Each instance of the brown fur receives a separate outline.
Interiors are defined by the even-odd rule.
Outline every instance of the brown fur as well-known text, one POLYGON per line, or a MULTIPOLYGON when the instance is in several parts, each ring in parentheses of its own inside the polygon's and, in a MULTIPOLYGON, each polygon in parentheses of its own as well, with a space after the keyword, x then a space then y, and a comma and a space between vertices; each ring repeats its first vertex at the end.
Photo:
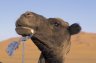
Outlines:
POLYGON ((59 18, 48 18, 48 19, 42 16, 32 12, 27 12, 23 14, 22 14, 20 18, 16 21, 16 29, 17 33, 23 36, 30 35, 31 33, 30 34, 28 29, 21 28, 24 27, 26 27, 34 29, 35 33, 34 35, 33 33, 33 37, 31 37, 32 40, 36 45, 42 53, 41 52, 41 56, 39 60, 40 63, 45 63, 46 60, 49 63, 64 63, 64 56, 70 49, 71 42, 70 41, 71 35, 72 35, 76 34, 80 32, 81 28, 79 25, 80 24, 75 23, 70 26, 69 26, 68 22, 66 22, 63 20, 59 18), (19 28, 19 29, 17 28, 18 26, 19 28))

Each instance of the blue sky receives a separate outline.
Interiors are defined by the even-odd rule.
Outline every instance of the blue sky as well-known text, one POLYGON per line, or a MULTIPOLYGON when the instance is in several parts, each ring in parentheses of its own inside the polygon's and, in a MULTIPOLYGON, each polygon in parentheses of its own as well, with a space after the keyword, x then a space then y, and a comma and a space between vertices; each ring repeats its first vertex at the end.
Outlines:
POLYGON ((65 20, 66 21, 67 21, 71 24, 76 22, 80 24, 82 27, 82 31, 96 33, 96 27, 95 29, 96 25, 96 0, 5 0, 7 1, 3 0, 0 0, 0 41, 13 37, 17 37, 18 36, 15 31, 15 23, 19 16, 23 13, 27 11, 32 11, 42 15, 48 18, 51 17, 59 17, 65 20))

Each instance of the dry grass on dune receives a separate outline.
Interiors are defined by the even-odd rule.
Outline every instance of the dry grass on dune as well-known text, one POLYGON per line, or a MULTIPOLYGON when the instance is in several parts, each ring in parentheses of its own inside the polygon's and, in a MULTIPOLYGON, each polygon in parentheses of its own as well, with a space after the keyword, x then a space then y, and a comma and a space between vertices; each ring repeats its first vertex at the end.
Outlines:
MULTIPOLYGON (((71 44, 71 49, 69 53, 70 54, 67 54, 66 58, 65 63, 96 63, 96 34, 91 33, 87 33, 83 32, 77 35, 72 36, 72 41, 71 39, 72 43, 71 42, 72 46, 71 44)), ((11 57, 7 55, 6 51, 5 51, 9 43, 15 40, 16 41, 18 41, 18 38, 12 38, 7 40, 6 40, 0 43, 0 62, 5 63, 21 63, 22 61, 21 62, 22 58, 22 43, 19 47, 11 57)), ((30 41, 32 40, 28 40, 25 45, 26 45, 25 50, 25 63, 37 63, 38 60, 40 55, 40 51, 38 49, 34 44, 34 43, 30 41)))

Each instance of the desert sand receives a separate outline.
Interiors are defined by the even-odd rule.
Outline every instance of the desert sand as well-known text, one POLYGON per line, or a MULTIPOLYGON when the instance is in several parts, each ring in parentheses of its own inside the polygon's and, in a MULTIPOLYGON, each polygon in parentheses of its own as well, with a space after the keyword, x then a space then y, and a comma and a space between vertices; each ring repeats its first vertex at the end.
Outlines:
MULTIPOLYGON (((82 32, 78 34, 71 37, 71 47, 70 51, 66 56, 65 63, 96 63, 96 33, 90 33, 82 32)), ((16 38, 11 38, 3 41, 1 42, 0 43, 0 62, 5 63, 22 63, 22 42, 19 47, 14 53, 12 56, 8 56, 7 52, 6 54, 6 49, 8 45, 9 44, 13 41, 18 41, 19 39, 15 37, 16 38)), ((31 40, 29 38, 29 40, 25 42, 25 63, 37 63, 39 58, 40 54, 41 53, 31 40)))

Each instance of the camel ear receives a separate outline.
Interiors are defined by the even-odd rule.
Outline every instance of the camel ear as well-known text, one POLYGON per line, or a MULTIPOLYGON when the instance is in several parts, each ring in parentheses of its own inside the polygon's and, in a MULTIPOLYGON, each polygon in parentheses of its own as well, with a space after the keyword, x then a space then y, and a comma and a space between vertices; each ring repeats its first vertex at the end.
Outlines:
POLYGON ((81 26, 77 23, 72 24, 71 27, 70 25, 68 29, 70 34, 73 35, 79 33, 81 30, 81 26))

